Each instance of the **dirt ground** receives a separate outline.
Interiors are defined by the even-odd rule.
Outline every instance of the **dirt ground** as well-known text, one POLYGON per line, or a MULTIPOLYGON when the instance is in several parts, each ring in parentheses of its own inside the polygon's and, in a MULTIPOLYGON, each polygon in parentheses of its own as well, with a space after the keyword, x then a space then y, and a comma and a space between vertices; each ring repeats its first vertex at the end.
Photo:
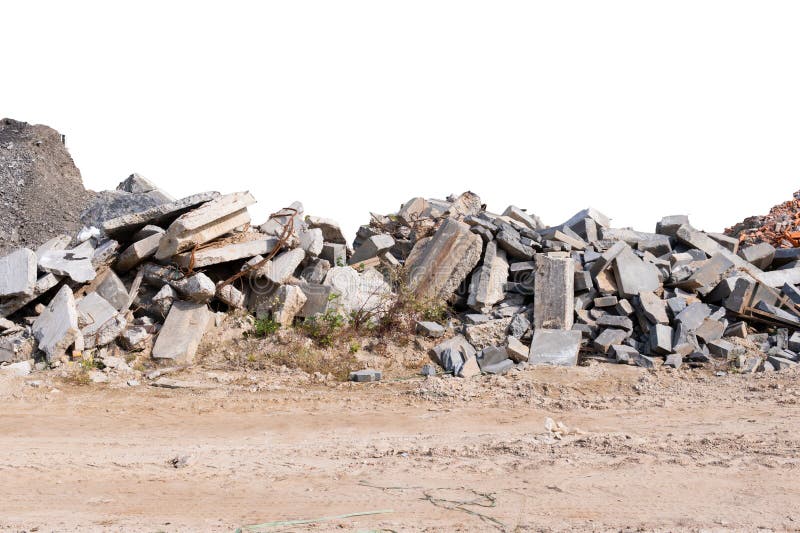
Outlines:
POLYGON ((575 369, 539 368, 465 381, 446 377, 394 379, 374 384, 354 384, 301 378, 296 372, 226 372, 195 369, 171 375, 160 383, 174 388, 104 384, 75 385, 41 374, 0 380, 0 488, 0 515, 4 531, 231 531, 243 526, 278 521, 316 519, 359 513, 377 513, 255 530, 274 531, 390 531, 759 530, 800 530, 800 407, 800 372, 716 376, 709 370, 647 371, 634 367, 595 363, 575 369), (568 426, 564 431, 547 431, 546 419, 568 426))

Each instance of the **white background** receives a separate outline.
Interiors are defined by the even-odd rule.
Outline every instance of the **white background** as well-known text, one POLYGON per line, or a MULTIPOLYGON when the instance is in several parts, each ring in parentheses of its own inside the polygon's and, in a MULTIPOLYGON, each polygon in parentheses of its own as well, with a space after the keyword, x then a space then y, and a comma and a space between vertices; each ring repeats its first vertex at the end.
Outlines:
POLYGON ((177 2, 19 2, 0 2, 1 34, 0 115, 51 126, 62 132, 89 188, 112 188, 134 170, 177 197, 209 189, 225 192, 249 189, 259 200, 253 222, 299 198, 309 213, 338 219, 350 234, 374 212, 389 213, 411 196, 441 197, 471 189, 498 212, 511 202, 538 214, 546 223, 556 224, 590 204, 612 217, 615 225, 650 230, 662 215, 688 213, 696 226, 715 231, 787 199, 799 188, 800 92, 800 3, 719 1, 625 2, 378 2, 177 2))

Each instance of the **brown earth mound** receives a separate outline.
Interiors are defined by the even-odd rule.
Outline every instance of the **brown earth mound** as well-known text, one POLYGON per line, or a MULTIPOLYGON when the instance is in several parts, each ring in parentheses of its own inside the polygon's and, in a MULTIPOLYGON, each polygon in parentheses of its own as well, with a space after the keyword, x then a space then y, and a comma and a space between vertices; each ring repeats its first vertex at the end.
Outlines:
POLYGON ((62 135, 53 129, 43 125, 34 125, 6 118, 0 121, 0 252, 22 246, 34 248, 49 239, 60 234, 73 235, 81 229, 80 214, 94 200, 94 194, 84 188, 79 170, 65 147, 62 135))

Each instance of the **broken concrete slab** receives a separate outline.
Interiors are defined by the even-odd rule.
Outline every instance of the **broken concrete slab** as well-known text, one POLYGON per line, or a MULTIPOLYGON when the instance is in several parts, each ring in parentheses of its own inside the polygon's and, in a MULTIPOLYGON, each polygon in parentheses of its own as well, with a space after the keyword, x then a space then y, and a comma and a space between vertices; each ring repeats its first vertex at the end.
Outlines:
POLYGON ((738 255, 745 260, 762 270, 768 268, 773 261, 776 251, 774 247, 767 243, 763 242, 740 249, 738 255))
POLYGON ((545 329, 536 329, 531 345, 529 355, 529 363, 535 365, 576 366, 582 338, 580 331, 572 331, 545 329))
POLYGON ((347 247, 343 244, 325 242, 322 251, 320 254, 320 258, 328 261, 331 266, 347 266, 347 247))
POLYGON ((45 309, 33 323, 32 332, 38 343, 39 350, 45 353, 47 361, 55 360, 66 354, 66 350, 74 343, 79 334, 78 323, 78 315, 72 291, 65 285, 58 292, 45 309))
POLYGON ((600 352, 605 354, 609 353, 612 346, 622 344, 629 336, 628 332, 620 329, 612 328, 607 328, 600 333, 593 341, 593 347, 600 352))
POLYGON ((416 295, 424 299, 447 299, 452 295, 478 263, 483 248, 481 238, 470 231, 467 225, 454 219, 450 218, 443 223, 430 240, 420 240, 415 246, 408 258, 405 265, 408 284, 416 295))
POLYGON ((107 236, 117 239, 122 239, 133 234, 147 225, 153 225, 163 227, 187 211, 219 197, 219 192, 207 192, 190 196, 177 201, 163 204, 135 213, 124 215, 104 222, 102 228, 107 236))
MULTIPOLYGON (((307 216, 305 221, 310 229, 314 229, 318 228, 322 230, 324 242, 328 243, 346 245, 347 242, 340 228, 339 224, 335 221, 321 217, 307 216)), ((332 264, 336 264, 334 261, 332 264)))
POLYGON ((508 328, 513 319, 511 316, 498 319, 490 320, 486 322, 474 325, 469 325, 464 328, 464 332, 467 340, 476 348, 480 350, 488 346, 498 345, 502 345, 505 341, 508 328))
MULTIPOLYGON (((274 302, 270 309, 273 319, 283 327, 287 327, 293 324, 294 319, 307 302, 307 297, 299 287, 291 285, 283 285, 276 290, 274 298, 274 302)), ((257 309, 257 316, 263 317, 263 309, 257 309)))
POLYGON ((96 293, 90 293, 76 303, 76 309, 78 313, 78 323, 84 338, 94 335, 107 321, 112 319, 117 313, 117 309, 100 295, 96 293))
POLYGON ((517 338, 513 336, 508 336, 506 340, 506 350, 509 358, 516 363, 527 362, 530 354, 530 349, 517 338))
POLYGON ((232 309, 240 309, 244 307, 246 299, 244 293, 231 284, 218 286, 215 292, 215 297, 220 301, 232 309))
POLYGON ((97 294, 104 298, 118 311, 124 308, 128 302, 129 294, 125 285, 117 275, 113 271, 109 269, 102 274, 102 280, 98 285, 96 290, 97 294))
POLYGON ((369 369, 361 370, 350 372, 349 377, 349 381, 358 382, 379 382, 382 378, 382 372, 378 370, 369 369))
POLYGON ((557 329, 569 330, 572 326, 574 317, 574 261, 570 258, 551 257, 544 254, 537 254, 536 259, 534 314, 534 328, 557 329))
POLYGON ((659 278, 659 274, 658 270, 653 264, 642 261, 629 247, 625 247, 614 259, 613 266, 617 287, 621 296, 625 298, 630 298, 638 295, 643 291, 655 291, 659 289, 661 284, 659 278))
POLYGON ((33 296, 37 279, 37 254, 28 248, 21 248, 1 258, 0 259, 0 299, 33 296))
POLYGON ((229 243, 208 246, 196 251, 179 254, 173 258, 175 264, 188 269, 191 264, 195 269, 254 257, 258 255, 268 255, 278 243, 277 238, 263 236, 262 238, 249 239, 243 242, 229 243))
POLYGON ((191 363, 205 333, 213 322, 213 315, 208 309, 207 304, 179 301, 175 301, 172 306, 165 322, 159 333, 152 351, 152 358, 160 360, 169 360, 176 363, 191 363))
POLYGON ((392 248, 395 243, 394 239, 389 235, 383 234, 379 234, 370 237, 359 246, 354 252, 349 261, 349 265, 356 265, 372 258, 376 257, 392 248))
POLYGON ((93 280, 96 275, 95 269, 92 264, 92 259, 93 253, 89 251, 63 250, 51 250, 42 254, 38 262, 38 267, 40 270, 60 276, 67 276, 77 283, 86 283, 93 280))
POLYGON ((299 247, 282 253, 278 255, 263 266, 255 273, 255 277, 264 277, 276 285, 280 285, 286 282, 295 272, 305 258, 305 251, 299 247))
POLYGON ((48 273, 38 278, 34 290, 34 294, 30 296, 23 296, 7 300, 0 301, 0 318, 5 318, 15 313, 34 301, 59 284, 62 278, 53 274, 48 273))
POLYGON ((310 229, 303 229, 299 231, 299 246, 305 251, 307 256, 315 258, 319 256, 323 249, 324 241, 323 232, 321 228, 314 228, 310 229))
POLYGON ((434 322, 428 321, 420 321, 416 323, 416 332, 427 337, 432 338, 440 338, 444 336, 446 329, 442 326, 434 322))
POLYGON ((119 256, 115 265, 115 269, 121 273, 126 272, 155 255, 162 237, 162 233, 157 233, 149 236, 128 246, 119 256))
POLYGON ((181 252, 185 251, 214 239, 250 222, 250 216, 247 210, 248 206, 257 202, 249 192, 241 192, 226 195, 206 203, 195 209, 178 217, 167 229, 162 237, 155 257, 160 260, 167 259, 181 252))
POLYGON ((479 312, 484 312, 488 311, 505 297, 504 285, 508 278, 509 267, 505 251, 499 250, 496 243, 492 241, 487 244, 482 264, 473 274, 470 285, 467 306, 479 312))
POLYGON ((537 216, 529 214, 524 210, 510 204, 505 210, 502 215, 517 221, 535 231, 542 229, 545 227, 541 220, 537 216))
POLYGON ((333 306, 343 310, 346 314, 357 313, 367 316, 379 315, 389 306, 391 295, 391 288, 380 273, 374 269, 366 269, 362 274, 351 267, 332 267, 326 276, 324 285, 331 286, 339 296, 332 302, 333 306))

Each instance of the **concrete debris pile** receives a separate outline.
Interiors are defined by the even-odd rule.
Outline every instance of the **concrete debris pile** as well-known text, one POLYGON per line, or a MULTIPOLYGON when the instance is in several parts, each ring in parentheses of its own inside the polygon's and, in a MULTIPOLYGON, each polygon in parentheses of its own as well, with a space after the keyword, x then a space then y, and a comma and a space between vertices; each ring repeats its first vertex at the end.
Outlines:
POLYGON ((751 245, 765 242, 779 248, 791 248, 800 246, 800 191, 796 191, 792 200, 774 206, 767 215, 749 217, 737 224, 725 230, 726 235, 736 238, 744 245, 751 245))
MULTIPOLYGON (((136 352, 170 365, 191 363, 206 331, 216 323, 220 312, 240 308, 283 327, 333 313, 347 319, 377 320, 391 308, 392 301, 409 294, 422 302, 447 302, 451 320, 445 325, 426 320, 417 323, 417 333, 437 340, 430 357, 447 372, 464 378, 482 373, 498 374, 529 365, 575 365, 583 355, 647 368, 696 366, 716 360, 728 362, 743 372, 785 369, 800 362, 800 256, 789 256, 764 243, 741 248, 737 239, 695 230, 684 215, 665 217, 652 233, 613 228, 608 217, 593 208, 582 210, 560 225, 550 227, 525 210, 511 205, 500 214, 491 213, 471 191, 444 200, 412 198, 393 215, 372 215, 370 223, 359 228, 351 249, 336 221, 306 214, 298 201, 255 225, 247 209, 257 201, 250 193, 202 193, 176 200, 142 177, 133 174, 114 191, 101 193, 81 218, 87 225, 75 235, 58 235, 35 249, 20 248, 0 258, 0 363, 27 364, 36 356, 42 365, 56 366, 72 357, 94 354, 107 366, 124 366, 123 352, 136 352), (742 346, 748 342, 764 352, 754 356, 742 346)), ((380 371, 353 372, 354 381, 380 380, 380 371)))

